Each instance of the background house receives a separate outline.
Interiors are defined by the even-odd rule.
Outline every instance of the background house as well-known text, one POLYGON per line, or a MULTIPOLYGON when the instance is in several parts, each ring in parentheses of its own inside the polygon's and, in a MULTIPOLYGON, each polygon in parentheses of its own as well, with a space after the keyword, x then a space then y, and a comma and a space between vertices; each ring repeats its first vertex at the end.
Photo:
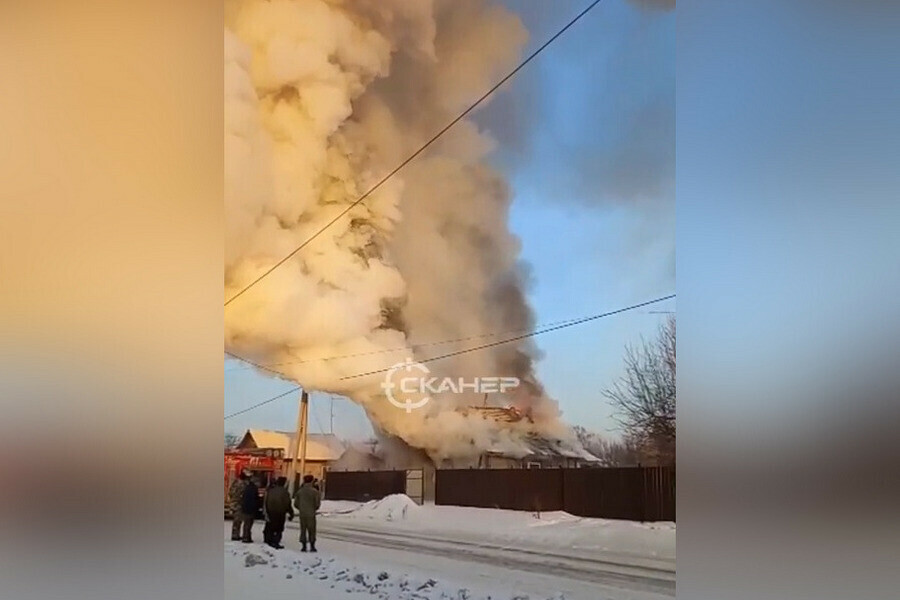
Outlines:
POLYGON ((373 439, 365 442, 352 442, 347 445, 345 450, 341 457, 329 466, 329 471, 333 472, 344 471, 370 471, 385 470, 389 469, 383 456, 379 451, 379 445, 378 441, 373 439))
POLYGON ((540 468, 575 468, 587 466, 599 466, 600 460, 583 449, 573 447, 560 440, 536 435, 529 435, 522 439, 523 446, 516 450, 498 447, 484 450, 476 456, 464 459, 446 459, 435 466, 439 469, 517 469, 540 468))
MULTIPOLYGON (((447 468, 511 469, 520 468, 571 468, 600 465, 599 459, 587 451, 578 443, 574 444, 565 440, 543 436, 533 431, 522 437, 520 447, 514 448, 499 444, 494 447, 488 447, 476 456, 461 460, 445 460, 435 466, 440 469, 447 468)), ((479 416, 483 419, 496 422, 499 428, 528 426, 533 423, 531 415, 512 406, 503 407, 491 406, 471 407, 465 409, 462 414, 479 416)))
MULTIPOLYGON (((325 469, 339 459, 345 450, 344 445, 338 437, 332 434, 320 434, 310 433, 307 437, 307 444, 305 470, 305 474, 310 474, 319 479, 323 478, 325 469)), ((248 429, 236 447, 238 449, 263 448, 278 448, 282 450, 287 466, 293 458, 294 444, 294 432, 286 432, 256 429, 248 429)))
POLYGON ((434 461, 423 451, 412 448, 398 438, 383 435, 367 441, 349 444, 343 456, 328 468, 332 471, 365 471, 431 469, 513 469, 540 468, 573 468, 600 465, 600 460, 589 452, 577 441, 558 439, 541 435, 533 431, 528 432, 532 423, 530 416, 514 407, 485 407, 466 408, 463 414, 472 415, 497 423, 498 432, 506 428, 520 427, 521 435, 513 445, 509 439, 502 440, 499 436, 494 445, 482 448, 479 452, 471 455, 434 461))
POLYGON ((377 437, 361 442, 348 443, 346 450, 340 459, 330 466, 329 471, 363 471, 420 469, 427 465, 431 466, 431 461, 424 451, 413 448, 397 437, 382 434, 377 437))

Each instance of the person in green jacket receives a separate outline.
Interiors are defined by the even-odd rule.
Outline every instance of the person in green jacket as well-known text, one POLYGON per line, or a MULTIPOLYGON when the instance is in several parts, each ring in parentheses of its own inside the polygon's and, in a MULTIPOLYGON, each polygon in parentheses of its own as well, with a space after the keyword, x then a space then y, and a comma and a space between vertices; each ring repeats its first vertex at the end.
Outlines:
POLYGON ((296 491, 294 497, 294 505, 297 510, 299 519, 301 551, 307 552, 307 540, 310 552, 317 552, 316 545, 316 513, 321 503, 320 491, 314 487, 312 475, 308 474, 303 477, 303 483, 296 491))
POLYGON ((243 518, 241 507, 243 493, 247 486, 249 477, 243 470, 232 483, 229 489, 229 499, 232 521, 232 530, 231 541, 241 541, 241 529, 243 518))

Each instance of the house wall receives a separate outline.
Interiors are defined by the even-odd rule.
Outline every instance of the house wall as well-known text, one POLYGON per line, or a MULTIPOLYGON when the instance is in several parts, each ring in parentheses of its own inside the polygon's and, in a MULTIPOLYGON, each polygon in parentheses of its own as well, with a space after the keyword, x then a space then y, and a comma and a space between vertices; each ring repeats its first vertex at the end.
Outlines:
POLYGON ((378 457, 368 453, 362 452, 355 448, 351 447, 345 451, 343 455, 329 466, 329 470, 334 471, 352 471, 383 470, 386 468, 383 461, 378 457))
MULTIPOLYGON (((298 473, 294 480, 295 487, 305 474, 312 474, 317 479, 322 480, 326 469, 328 465, 328 461, 311 461, 307 460, 305 464, 305 473, 298 473)), ((292 461, 288 460, 285 460, 284 465, 284 471, 290 481, 290 474, 292 467, 292 461)), ((299 471, 299 461, 297 467, 299 471)))

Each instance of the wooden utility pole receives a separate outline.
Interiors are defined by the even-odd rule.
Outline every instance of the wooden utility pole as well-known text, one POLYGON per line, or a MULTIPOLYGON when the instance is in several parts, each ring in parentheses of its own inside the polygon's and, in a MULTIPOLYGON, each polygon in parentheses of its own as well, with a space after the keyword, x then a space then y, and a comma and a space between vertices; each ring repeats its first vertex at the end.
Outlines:
POLYGON ((303 474, 305 467, 306 446, 308 410, 308 394, 306 390, 302 390, 298 413, 297 426, 293 442, 290 482, 292 493, 296 492, 299 483, 298 478, 298 473, 303 474))
POLYGON ((299 472, 301 477, 306 474, 305 466, 307 449, 308 425, 308 419, 309 397, 306 391, 304 391, 301 397, 301 418, 302 432, 300 448, 300 459, 299 472))

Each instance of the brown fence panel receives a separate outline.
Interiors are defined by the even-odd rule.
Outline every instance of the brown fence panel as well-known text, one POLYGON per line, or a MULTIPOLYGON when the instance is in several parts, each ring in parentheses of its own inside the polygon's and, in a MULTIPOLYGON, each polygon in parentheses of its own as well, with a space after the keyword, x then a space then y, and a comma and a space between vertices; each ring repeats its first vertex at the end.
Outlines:
POLYGON ((342 500, 365 501, 380 499, 388 495, 406 493, 406 470, 391 471, 327 472, 325 478, 325 498, 331 500, 342 500))
POLYGON ((439 505, 450 505, 536 511, 561 510, 563 506, 562 487, 562 469, 472 469, 447 470, 437 470, 435 477, 435 503, 439 505))
POLYGON ((647 468, 614 468, 566 469, 563 477, 564 493, 564 510, 578 516, 644 521, 675 520, 675 485, 674 468, 651 467, 647 468))
POLYGON ((676 521, 676 479, 674 467, 655 467, 643 469, 645 478, 644 489, 645 521, 676 521))
MULTIPOLYGON (((645 521, 675 521, 675 467, 623 468, 537 469, 476 469, 438 470, 435 474, 435 504, 536 511, 564 510, 578 516, 645 521)), ((325 498, 333 500, 367 501, 406 492, 407 471, 392 471, 327 472, 325 479, 325 498)))
POLYGON ((564 510, 578 516, 618 519, 643 520, 642 491, 642 477, 639 469, 631 468, 570 469, 564 476, 565 500, 564 510))
POLYGON ((535 511, 563 510, 579 516, 644 521, 675 521, 675 469, 670 467, 628 468, 532 469, 438 470, 435 474, 435 504, 535 511))

